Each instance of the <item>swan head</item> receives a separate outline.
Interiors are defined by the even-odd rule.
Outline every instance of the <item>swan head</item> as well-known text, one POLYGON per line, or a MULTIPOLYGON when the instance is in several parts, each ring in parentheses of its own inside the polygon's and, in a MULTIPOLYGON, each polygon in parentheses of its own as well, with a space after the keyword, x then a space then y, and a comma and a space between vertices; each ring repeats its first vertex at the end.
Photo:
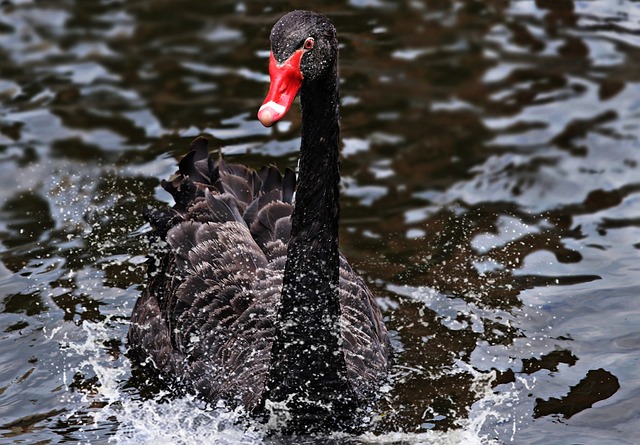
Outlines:
POLYGON ((268 94, 258 112, 258 117, 262 124, 268 127, 273 125, 285 115, 299 91, 307 83, 337 75, 336 71, 338 52, 338 45, 335 27, 326 16, 311 11, 294 11, 282 17, 273 27, 270 37, 271 47, 269 68, 270 80, 270 86, 268 94))

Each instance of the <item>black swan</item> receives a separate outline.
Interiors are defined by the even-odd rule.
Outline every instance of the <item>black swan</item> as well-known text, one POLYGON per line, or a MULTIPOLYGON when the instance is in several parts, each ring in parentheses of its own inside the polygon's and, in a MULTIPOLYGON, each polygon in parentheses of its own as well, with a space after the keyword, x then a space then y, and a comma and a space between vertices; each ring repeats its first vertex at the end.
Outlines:
POLYGON ((207 140, 201 136, 192 143, 192 151, 180 161, 178 174, 161 185, 174 196, 174 208, 147 213, 157 241, 149 261, 149 283, 134 306, 128 338, 131 355, 145 373, 152 373, 214 404, 222 400, 230 407, 241 407, 251 415, 283 432, 308 432, 334 430, 357 430, 388 371, 390 350, 387 332, 373 295, 338 250, 339 188, 339 97, 337 69, 338 43, 334 26, 326 16, 306 11, 294 11, 281 18, 271 30, 270 89, 257 117, 266 127, 274 124, 286 113, 299 91, 302 114, 302 130, 298 180, 290 168, 282 174, 273 166, 258 171, 224 162, 221 157, 208 155, 207 140))

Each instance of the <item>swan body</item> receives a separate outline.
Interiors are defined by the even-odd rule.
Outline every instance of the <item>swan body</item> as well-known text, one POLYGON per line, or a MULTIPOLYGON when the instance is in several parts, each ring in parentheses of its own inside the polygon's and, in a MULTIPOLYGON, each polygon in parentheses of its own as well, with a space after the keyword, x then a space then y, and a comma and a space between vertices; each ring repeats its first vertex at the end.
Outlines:
POLYGON ((148 213, 157 241, 150 256, 148 284, 134 306, 128 339, 132 358, 147 371, 212 403, 222 400, 232 406, 241 406, 250 414, 283 431, 300 432, 355 429, 388 372, 390 349, 385 325, 373 295, 338 250, 339 131, 337 61, 337 42, 335 28, 325 16, 307 11, 294 11, 281 18, 271 31, 270 90, 257 116, 266 127, 272 125, 285 114, 299 92, 302 111, 302 136, 298 177, 290 168, 282 173, 272 166, 256 171, 209 154, 206 137, 199 137, 192 143, 191 150, 180 162, 177 174, 161 185, 175 198, 174 208, 148 213))

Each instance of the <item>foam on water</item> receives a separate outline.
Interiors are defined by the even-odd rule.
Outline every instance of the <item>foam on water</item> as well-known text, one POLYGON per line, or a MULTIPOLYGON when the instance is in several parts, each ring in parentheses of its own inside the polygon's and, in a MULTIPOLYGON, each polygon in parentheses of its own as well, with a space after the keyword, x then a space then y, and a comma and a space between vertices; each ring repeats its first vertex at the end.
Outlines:
POLYGON ((79 443, 94 443, 98 440, 120 445, 137 444, 179 444, 183 445, 207 443, 218 444, 248 444, 261 443, 264 434, 250 427, 245 429, 237 424, 241 413, 228 410, 221 406, 214 409, 208 408, 190 396, 179 398, 163 398, 164 394, 160 394, 156 400, 140 400, 135 392, 125 389, 126 380, 130 377, 130 362, 122 354, 116 359, 105 353, 104 344, 113 338, 115 323, 119 323, 122 331, 126 331, 123 323, 110 319, 99 323, 84 321, 81 326, 82 336, 78 340, 66 341, 69 333, 56 332, 54 336, 61 336, 69 354, 75 354, 81 361, 69 359, 71 369, 65 369, 65 374, 94 374, 97 380, 93 389, 77 397, 72 396, 68 383, 69 379, 65 377, 70 402, 80 405, 66 417, 85 417, 87 411, 91 411, 92 423, 87 425, 78 433, 79 443), (103 405, 97 410, 93 407, 103 405), (105 429, 111 430, 105 435, 105 429))
MULTIPOLYGON (((127 324, 110 316, 105 322, 85 322, 73 332, 53 332, 52 337, 58 337, 67 351, 68 364, 65 368, 65 375, 95 375, 97 381, 92 389, 81 393, 75 392, 69 387, 70 378, 64 378, 67 388, 68 402, 74 405, 72 412, 66 414, 67 418, 88 418, 77 434, 80 443, 108 443, 121 445, 162 443, 186 445, 207 443, 216 444, 249 444, 270 443, 274 441, 258 425, 250 426, 238 423, 241 416, 239 412, 231 411, 221 406, 209 408, 192 397, 172 398, 160 394, 156 400, 141 400, 136 391, 126 388, 126 382, 131 374, 129 360, 122 354, 111 355, 107 353, 105 346, 116 335, 125 335, 127 324)), ((464 363, 458 363, 458 368, 448 372, 470 374, 473 379, 472 391, 477 395, 478 400, 471 408, 468 417, 458 421, 457 427, 447 431, 428 431, 419 433, 391 432, 380 434, 369 432, 357 437, 341 437, 337 443, 382 444, 394 443, 451 445, 455 444, 480 445, 499 443, 484 431, 499 423, 504 431, 504 424, 513 421, 504 414, 515 396, 508 392, 495 393, 492 389, 493 373, 479 372, 464 363)))
POLYGON ((134 444, 179 444, 183 445, 209 443, 214 444, 256 444, 262 442, 263 434, 258 431, 251 429, 246 430, 235 424, 238 420, 238 413, 219 408, 212 410, 206 410, 196 401, 190 398, 181 398, 165 403, 158 403, 154 401, 125 401, 116 409, 110 410, 117 416, 120 426, 115 436, 110 439, 109 443, 125 445, 134 444))

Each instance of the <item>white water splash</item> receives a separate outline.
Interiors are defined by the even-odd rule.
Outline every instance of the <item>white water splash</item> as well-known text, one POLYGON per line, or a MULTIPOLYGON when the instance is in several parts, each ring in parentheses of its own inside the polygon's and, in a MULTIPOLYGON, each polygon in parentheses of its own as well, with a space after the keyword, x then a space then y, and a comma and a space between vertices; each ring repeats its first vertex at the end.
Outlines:
MULTIPOLYGON (((107 443, 120 445, 159 444, 194 445, 203 443, 224 445, 231 444, 260 444, 265 433, 237 424, 241 414, 226 409, 222 406, 212 409, 190 396, 159 401, 164 394, 159 395, 158 400, 140 400, 135 392, 124 389, 124 384, 130 376, 130 363, 122 354, 115 359, 105 351, 104 345, 114 337, 113 319, 101 323, 85 322, 81 325, 82 338, 76 341, 68 341, 68 332, 63 335, 63 343, 69 353, 81 358, 81 362, 70 360, 74 369, 66 369, 65 373, 95 374, 97 381, 94 390, 83 393, 75 403, 81 405, 67 417, 86 418, 86 412, 90 411, 92 420, 79 431, 80 444, 107 443), (105 405, 98 409, 90 407, 105 405)), ((77 398, 70 396, 69 401, 77 398)), ((70 395, 72 389, 67 388, 70 395)))
MULTIPOLYGON (((208 408, 192 397, 167 398, 161 402, 154 400, 140 400, 136 392, 125 388, 125 384, 130 375, 130 362, 121 354, 116 357, 108 353, 105 345, 121 332, 126 332, 126 326, 122 321, 110 320, 97 323, 84 321, 79 332, 74 332, 73 339, 69 332, 52 333, 53 337, 62 338, 69 355, 75 355, 77 360, 70 359, 66 373, 74 374, 95 375, 98 380, 94 388, 75 397, 72 390, 68 387, 69 401, 78 407, 67 416, 88 419, 78 433, 79 444, 107 443, 119 445, 164 444, 188 445, 203 444, 261 444, 271 441, 259 426, 253 427, 238 423, 241 417, 239 412, 230 411, 221 406, 214 409, 208 408)), ((505 417, 505 406, 512 402, 513 393, 495 393, 492 388, 494 373, 479 372, 461 361, 456 372, 467 373, 473 377, 472 391, 478 396, 478 400, 472 407, 468 417, 459 420, 458 427, 447 431, 429 431, 418 433, 392 432, 382 434, 366 433, 360 436, 344 438, 344 443, 355 444, 384 444, 403 443, 415 445, 490 445, 502 443, 486 435, 487 426, 498 425, 503 425, 511 420, 505 417)))
POLYGON ((257 444, 262 442, 263 434, 252 429, 246 430, 235 424, 238 420, 238 413, 219 408, 214 410, 204 410, 198 402, 190 398, 182 398, 163 403, 158 403, 154 401, 124 401, 120 407, 115 409, 107 409, 117 415, 120 425, 116 434, 108 442, 120 445, 143 444, 174 444, 185 445, 209 443, 222 445, 233 444, 257 444))

